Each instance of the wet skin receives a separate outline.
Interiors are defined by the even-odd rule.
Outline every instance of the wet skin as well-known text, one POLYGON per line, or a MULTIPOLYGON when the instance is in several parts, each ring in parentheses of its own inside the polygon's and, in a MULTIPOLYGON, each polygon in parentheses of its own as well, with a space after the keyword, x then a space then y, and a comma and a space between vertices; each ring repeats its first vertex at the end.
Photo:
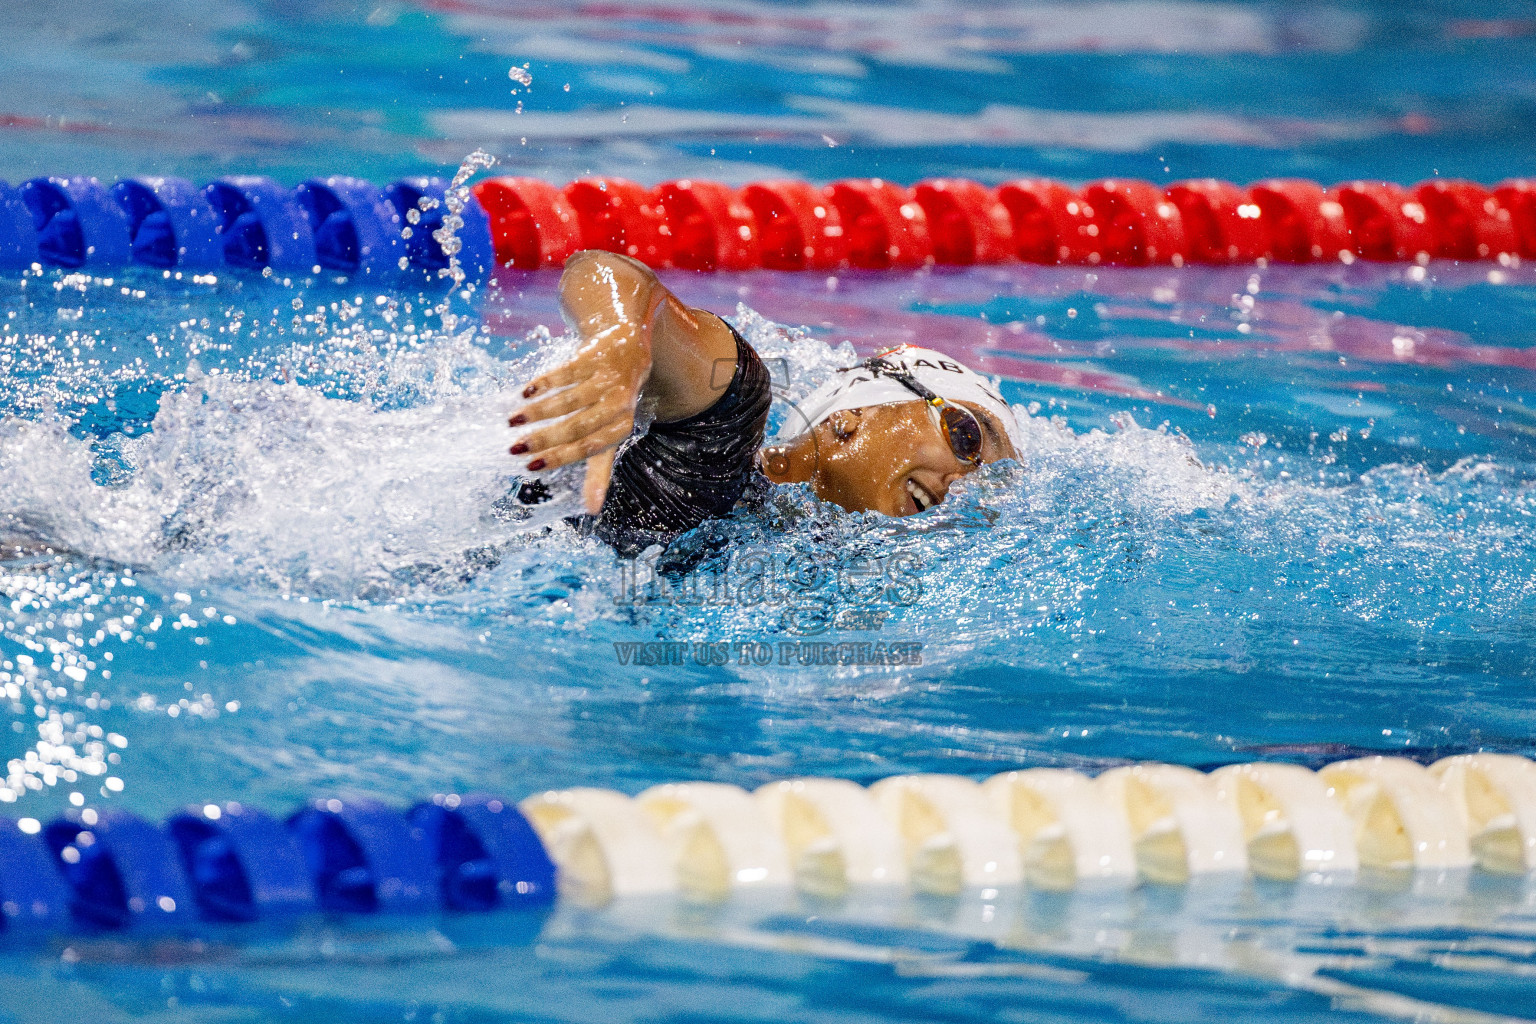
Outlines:
MULTIPOLYGON (((765 474, 776 483, 807 482, 818 497, 850 511, 875 511, 892 516, 914 515, 943 501, 953 483, 979 468, 957 458, 944 437, 935 416, 926 403, 916 400, 904 403, 874 406, 837 412, 798 439, 764 449, 762 463, 765 474)), ((983 426, 982 464, 1016 455, 994 417, 978 406, 963 402, 983 426)))
MULTIPOLYGON (((572 256, 559 284, 562 315, 584 341, 573 360, 527 383, 521 395, 530 402, 510 417, 511 427, 554 421, 527 434, 509 449, 512 455, 526 456, 530 472, 545 471, 586 460, 583 502, 594 515, 602 509, 617 447, 632 432, 638 403, 648 402, 660 423, 680 420, 708 409, 728 386, 736 357, 735 341, 728 328, 714 315, 685 306, 641 263, 609 253, 589 251, 572 256)), ((892 516, 913 515, 943 501, 952 484, 978 468, 957 458, 942 433, 936 413, 920 399, 907 402, 840 411, 795 440, 765 449, 760 460, 765 474, 776 483, 808 483, 819 498, 851 511, 875 511, 892 516)), ((1015 455, 1000 425, 982 408, 962 402, 983 425, 982 464, 1015 455)))

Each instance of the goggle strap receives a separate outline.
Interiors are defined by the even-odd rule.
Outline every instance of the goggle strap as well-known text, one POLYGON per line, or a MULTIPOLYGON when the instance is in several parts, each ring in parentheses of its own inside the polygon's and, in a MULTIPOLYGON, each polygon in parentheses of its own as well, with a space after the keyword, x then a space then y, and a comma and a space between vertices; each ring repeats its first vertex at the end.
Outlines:
MULTIPOLYGON (((876 375, 892 379, 918 397, 931 407, 938 410, 948 407, 956 410, 958 414, 975 421, 974 414, 948 401, 918 381, 911 374, 898 370, 878 355, 861 362, 861 366, 876 375)), ((948 424, 941 414, 939 424, 946 442, 960 460, 976 466, 980 461, 980 450, 974 457, 962 455, 955 447, 948 424)))

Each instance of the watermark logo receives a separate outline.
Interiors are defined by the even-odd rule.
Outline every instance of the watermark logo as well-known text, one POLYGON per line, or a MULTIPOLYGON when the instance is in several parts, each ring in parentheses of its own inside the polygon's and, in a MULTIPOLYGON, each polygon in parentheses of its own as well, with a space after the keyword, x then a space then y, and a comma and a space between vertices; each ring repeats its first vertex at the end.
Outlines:
POLYGON ((614 598, 615 605, 637 608, 651 606, 764 608, 776 611, 780 631, 797 636, 815 636, 834 631, 879 631, 894 609, 913 606, 922 595, 921 561, 914 553, 902 552, 885 557, 854 555, 830 563, 800 556, 749 552, 680 573, 660 571, 653 561, 636 560, 620 564, 614 598))
POLYGON ((771 642, 755 641, 699 642, 613 642, 615 656, 620 665, 646 667, 694 665, 703 666, 840 666, 851 665, 918 666, 922 664, 922 644, 918 642, 883 643, 866 641, 838 642, 800 640, 771 642))

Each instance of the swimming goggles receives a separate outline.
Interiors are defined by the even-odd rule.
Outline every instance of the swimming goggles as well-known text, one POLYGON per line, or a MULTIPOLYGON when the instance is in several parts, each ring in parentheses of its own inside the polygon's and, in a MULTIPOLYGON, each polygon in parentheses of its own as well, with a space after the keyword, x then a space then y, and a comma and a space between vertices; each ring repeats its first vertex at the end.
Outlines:
POLYGON ((980 423, 971 411, 938 395, 911 375, 877 356, 862 361, 859 366, 874 374, 890 379, 922 399, 937 418, 940 431, 955 457, 960 461, 973 466, 980 465, 985 434, 980 423))

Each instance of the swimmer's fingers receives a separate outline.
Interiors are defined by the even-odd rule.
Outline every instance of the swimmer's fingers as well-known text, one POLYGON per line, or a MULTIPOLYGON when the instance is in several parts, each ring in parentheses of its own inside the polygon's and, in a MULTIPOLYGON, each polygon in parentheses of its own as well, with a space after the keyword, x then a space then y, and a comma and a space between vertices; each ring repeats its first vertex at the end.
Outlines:
POLYGON ((633 330, 617 331, 611 329, 592 336, 570 361, 530 381, 522 390, 522 396, 527 399, 584 381, 606 372, 628 382, 633 390, 638 390, 648 377, 651 367, 649 346, 636 337, 633 330))
POLYGON ((537 458, 529 462, 529 468, 536 472, 547 471, 592 458, 613 448, 629 436, 633 428, 633 418, 628 415, 622 415, 604 424, 596 430, 576 440, 552 447, 540 453, 537 458))
POLYGON ((583 501, 586 511, 592 515, 600 514, 611 478, 617 448, 610 448, 588 458, 583 487, 583 501))
POLYGON ((509 418, 509 425, 515 427, 568 414, 595 405, 614 391, 607 377, 593 377, 557 393, 528 404, 509 418))
POLYGON ((613 421, 622 420, 633 425, 633 407, 619 395, 611 394, 559 421, 525 436, 511 450, 511 454, 527 454, 533 457, 546 456, 548 451, 589 436, 613 421))
POLYGON ((522 395, 525 399, 589 379, 596 371, 598 362, 584 353, 566 363, 530 381, 522 390, 522 395))

